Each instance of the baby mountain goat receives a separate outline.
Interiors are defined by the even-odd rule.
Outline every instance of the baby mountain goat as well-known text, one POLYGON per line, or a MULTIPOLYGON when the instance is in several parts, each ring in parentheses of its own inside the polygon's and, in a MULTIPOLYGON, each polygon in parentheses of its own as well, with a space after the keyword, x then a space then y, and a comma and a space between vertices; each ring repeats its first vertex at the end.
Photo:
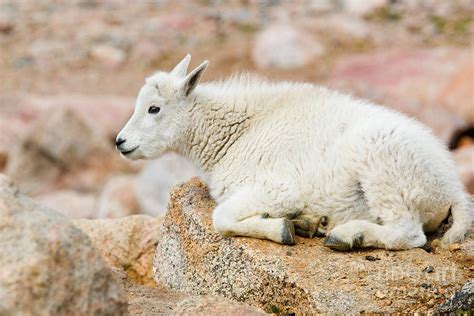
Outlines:
POLYGON ((170 73, 159 72, 148 78, 139 93, 133 116, 119 134, 116 143, 122 155, 129 159, 154 159, 168 151, 175 151, 187 157, 201 168, 217 206, 213 212, 213 227, 223 235, 256 237, 290 245, 295 243, 295 234, 311 237, 321 228, 328 233, 324 244, 336 250, 346 250, 356 247, 375 247, 389 249, 405 249, 424 246, 426 239, 424 232, 435 232, 451 211, 454 222, 442 239, 443 245, 464 240, 472 223, 472 211, 469 198, 458 178, 450 155, 441 142, 423 125, 389 109, 311 84, 287 82, 273 83, 248 75, 237 76, 225 81, 197 85, 208 64, 207 60, 187 75, 190 58, 188 54, 170 73))

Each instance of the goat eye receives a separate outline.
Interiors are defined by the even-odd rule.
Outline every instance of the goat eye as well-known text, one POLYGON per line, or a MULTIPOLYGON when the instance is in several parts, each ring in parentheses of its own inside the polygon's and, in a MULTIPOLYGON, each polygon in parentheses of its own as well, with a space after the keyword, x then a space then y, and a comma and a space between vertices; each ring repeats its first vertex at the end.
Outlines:
POLYGON ((150 106, 148 110, 148 113, 151 114, 156 114, 160 112, 160 107, 154 106, 150 106))

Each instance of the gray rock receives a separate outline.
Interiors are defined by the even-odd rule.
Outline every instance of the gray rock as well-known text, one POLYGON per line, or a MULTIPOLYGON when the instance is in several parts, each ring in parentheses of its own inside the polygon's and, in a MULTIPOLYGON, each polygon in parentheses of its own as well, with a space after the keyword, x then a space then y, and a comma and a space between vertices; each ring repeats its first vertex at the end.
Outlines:
POLYGON ((126 297, 118 282, 94 248, 85 234, 71 224, 65 217, 54 211, 39 205, 21 194, 8 178, 0 175, 0 248, 2 253, 0 257, 0 315, 125 315, 127 311, 126 297))
POLYGON ((474 313, 474 279, 468 281, 465 285, 450 298, 444 303, 437 307, 436 312, 441 313, 455 313, 456 315, 460 315, 460 312, 467 312, 469 316, 469 312, 474 313))

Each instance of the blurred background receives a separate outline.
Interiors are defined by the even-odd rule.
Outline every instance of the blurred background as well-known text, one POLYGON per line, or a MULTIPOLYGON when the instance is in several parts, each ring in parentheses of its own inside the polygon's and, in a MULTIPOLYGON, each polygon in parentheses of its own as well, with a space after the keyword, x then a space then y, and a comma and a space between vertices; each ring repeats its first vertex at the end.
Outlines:
POLYGON ((432 128, 452 151, 460 175, 469 192, 474 193, 474 106, 473 5, 471 0, 312 0, 291 1, 265 0, 123 1, 67 0, 0 0, 0 171, 12 177, 28 195, 72 218, 92 218, 119 217, 137 213, 157 215, 165 211, 170 187, 198 173, 195 168, 182 158, 170 154, 156 161, 130 163, 120 158, 113 144, 116 135, 133 111, 135 97, 145 78, 158 69, 169 70, 188 53, 193 55, 192 68, 207 58, 211 62, 203 80, 219 79, 237 71, 250 70, 275 80, 308 81, 333 87, 396 109, 420 120, 432 128))

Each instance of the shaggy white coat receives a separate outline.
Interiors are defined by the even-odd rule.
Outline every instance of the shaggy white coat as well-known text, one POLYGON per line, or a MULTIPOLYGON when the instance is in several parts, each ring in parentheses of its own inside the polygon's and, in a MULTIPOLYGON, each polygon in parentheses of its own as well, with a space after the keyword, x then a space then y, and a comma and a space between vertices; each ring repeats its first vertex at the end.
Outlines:
POLYGON ((425 232, 435 231, 451 211, 455 222, 443 237, 444 244, 463 241, 472 223, 472 209, 469 198, 457 175, 450 154, 442 143, 422 124, 401 114, 386 108, 308 83, 281 82, 272 83, 250 75, 237 76, 225 81, 196 85, 207 66, 207 61, 186 76, 186 72, 190 59, 189 55, 170 73, 160 72, 147 79, 139 94, 134 114, 117 137, 126 141, 118 148, 127 159, 153 159, 170 150, 175 151, 189 158, 201 168, 217 206, 213 212, 213 225, 221 234, 257 237, 291 245, 294 241, 288 241, 288 214, 305 214, 326 215, 329 219, 329 239, 351 246, 403 249, 423 246, 426 241, 425 232), (148 113, 150 106, 160 107, 160 112, 155 114, 148 113))

